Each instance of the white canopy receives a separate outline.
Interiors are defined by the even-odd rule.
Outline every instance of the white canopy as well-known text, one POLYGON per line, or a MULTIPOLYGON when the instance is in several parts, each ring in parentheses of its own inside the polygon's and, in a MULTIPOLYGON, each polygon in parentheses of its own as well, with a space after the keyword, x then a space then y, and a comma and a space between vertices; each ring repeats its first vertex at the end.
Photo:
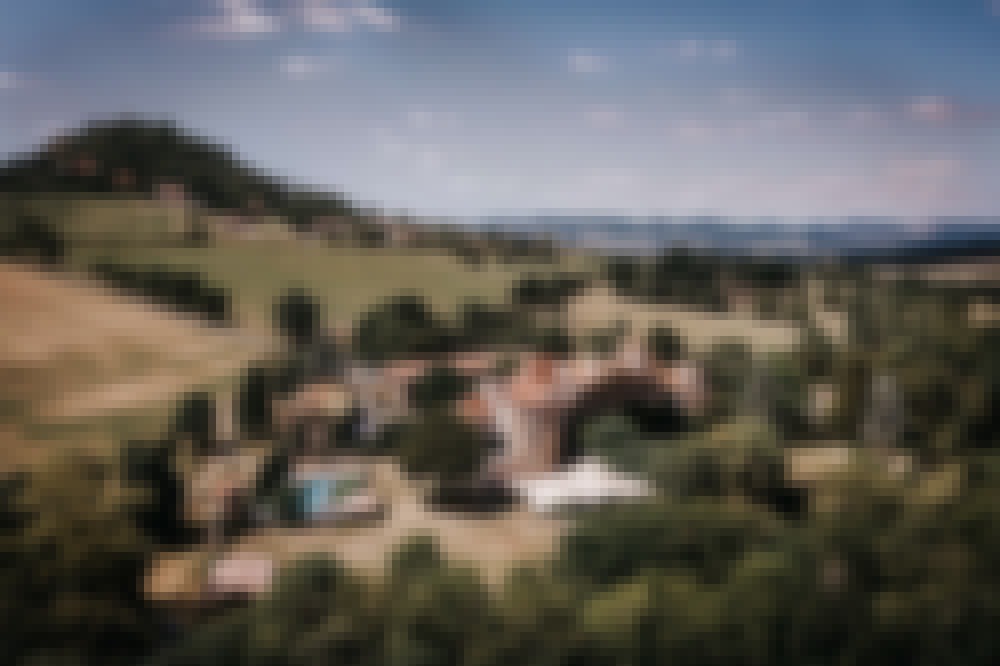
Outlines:
POLYGON ((532 479, 519 481, 515 485, 527 502, 534 508, 541 510, 549 510, 562 506, 578 504, 598 504, 611 500, 644 497, 651 495, 653 490, 647 482, 618 473, 607 466, 602 460, 584 459, 563 470, 532 479))

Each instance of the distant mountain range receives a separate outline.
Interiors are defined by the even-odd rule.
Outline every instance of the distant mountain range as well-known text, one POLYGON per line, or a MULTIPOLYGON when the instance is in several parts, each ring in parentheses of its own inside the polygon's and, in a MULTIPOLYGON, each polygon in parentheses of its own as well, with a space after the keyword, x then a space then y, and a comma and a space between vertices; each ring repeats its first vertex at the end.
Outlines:
POLYGON ((550 235, 562 243, 610 252, 651 254, 676 244, 728 254, 755 254, 787 259, 806 259, 833 256, 855 261, 930 261, 962 257, 1000 255, 1000 218, 931 218, 916 223, 890 218, 853 218, 813 220, 683 217, 642 218, 567 215, 563 216, 522 216, 492 217, 466 221, 467 228, 493 232, 550 235))

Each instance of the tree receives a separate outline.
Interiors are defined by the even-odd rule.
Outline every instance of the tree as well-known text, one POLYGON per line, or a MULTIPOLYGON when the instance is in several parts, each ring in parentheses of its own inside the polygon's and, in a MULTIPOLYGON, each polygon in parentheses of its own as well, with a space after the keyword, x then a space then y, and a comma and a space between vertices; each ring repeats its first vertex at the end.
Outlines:
POLYGON ((401 546, 393 558, 388 576, 387 595, 394 602, 385 608, 380 655, 380 663, 419 666, 441 664, 485 664, 492 651, 491 646, 501 634, 501 623, 489 593, 477 572, 448 564, 434 541, 424 537, 417 537, 401 546))
POLYGON ((183 482, 176 460, 176 444, 168 439, 153 442, 135 441, 127 442, 122 449, 120 457, 123 482, 129 487, 144 492, 144 500, 135 507, 134 522, 152 542, 168 547, 173 547, 190 544, 194 536, 193 530, 186 520, 184 510, 186 499, 183 482))
POLYGON ((731 566, 740 560, 749 549, 767 543, 773 518, 751 509, 725 505, 711 499, 676 503, 656 501, 609 507, 583 520, 567 538, 558 565, 559 570, 568 576, 600 586, 608 586, 628 579, 645 570, 675 568, 687 571, 705 583, 717 583, 724 580, 731 566))
POLYGON ((576 342, 566 328, 562 327, 551 327, 536 332, 533 338, 531 347, 540 353, 553 356, 559 358, 566 358, 572 355, 576 348, 576 342))
POLYGON ((288 396, 300 386, 305 376, 304 369, 293 359, 286 359, 277 363, 264 363, 251 365, 244 371, 237 399, 237 412, 242 436, 251 439, 267 440, 276 435, 275 429, 274 406, 275 401, 288 396))
POLYGON ((63 456, 32 472, 7 498, 9 512, 19 517, 17 528, 0 534, 5 565, 0 568, 0 619, 4 627, 0 641, 0 659, 5 663, 22 663, 31 658, 46 660, 74 658, 83 663, 132 663, 154 643, 156 625, 142 599, 139 587, 153 544, 143 536, 131 519, 142 500, 140 493, 123 488, 115 465, 91 455, 79 453, 63 456))
POLYGON ((603 278, 620 294, 630 296, 636 294, 642 275, 642 267, 636 258, 615 256, 607 259, 602 271, 603 278))
POLYGON ((648 348, 658 363, 669 363, 681 360, 687 355, 686 343, 682 335, 672 328, 664 327, 657 327, 648 334, 648 348))
POLYGON ((211 452, 216 443, 216 416, 215 401, 209 393, 204 391, 198 391, 187 394, 180 400, 171 429, 170 438, 186 440, 193 444, 195 453, 203 455, 211 452))
POLYGON ((404 293, 391 298, 368 311, 355 326, 353 345, 356 352, 365 361, 383 361, 402 358, 437 356, 449 350, 452 346, 454 335, 447 323, 437 316, 423 297, 416 293, 404 293))
POLYGON ((13 228, 2 241, 5 253, 14 257, 34 259, 48 266, 57 266, 63 264, 67 257, 69 250, 68 242, 64 234, 45 222, 43 218, 36 215, 17 215, 13 228))
POLYGON ((466 349, 484 349, 495 345, 512 342, 517 322, 517 317, 507 309, 496 306, 492 306, 478 299, 469 299, 463 303, 459 317, 458 332, 456 342, 466 349))
POLYGON ((408 473, 417 476, 429 476, 444 485, 472 480, 481 471, 487 455, 497 445, 479 429, 457 418, 448 408, 427 409, 406 426, 399 437, 399 449, 396 451, 408 473))
POLYGON ((445 365, 435 365, 429 372, 409 387, 409 403, 418 410, 446 409, 474 388, 472 378, 445 365))
POLYGON ((719 419, 724 419, 750 408, 750 398, 747 394, 750 387, 753 370, 753 353, 749 344, 741 338, 725 338, 715 342, 708 354, 705 364, 712 395, 714 416, 719 419))
POLYGON ((296 346, 301 347, 309 344, 316 340, 322 328, 322 314, 320 305, 313 295, 309 293, 302 286, 293 286, 286 290, 274 307, 274 324, 279 333, 296 346))
POLYGON ((600 358, 608 358, 613 356, 624 336, 628 335, 629 327, 625 321, 618 321, 612 326, 597 330, 592 332, 586 341, 586 347, 589 352, 600 358))
POLYGON ((635 423, 623 413, 611 413, 597 417, 587 423, 582 434, 581 453, 588 456, 599 456, 614 466, 632 473, 640 473, 646 471, 647 457, 647 449, 654 444, 645 440, 635 423))

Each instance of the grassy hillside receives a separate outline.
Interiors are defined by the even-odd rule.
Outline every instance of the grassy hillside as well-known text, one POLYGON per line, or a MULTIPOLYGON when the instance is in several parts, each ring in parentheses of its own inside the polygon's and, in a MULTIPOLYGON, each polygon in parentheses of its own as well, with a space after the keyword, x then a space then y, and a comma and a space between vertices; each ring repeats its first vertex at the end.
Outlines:
MULTIPOLYGON (((157 431, 175 395, 197 386, 213 386, 229 381, 249 359, 269 353, 273 340, 244 331, 218 330, 116 295, 72 275, 51 275, 26 266, 0 264, 0 407, 8 436, 29 439, 82 439, 147 430, 157 431)), ((12 459, 31 452, 7 450, 12 459)))
POLYGON ((379 300, 402 290, 418 290, 439 308, 451 309, 465 297, 478 296, 490 299, 502 299, 510 283, 520 271, 501 267, 488 267, 480 271, 468 270, 452 258, 441 254, 389 249, 331 248, 316 244, 290 241, 233 240, 208 248, 133 247, 129 248, 84 248, 73 260, 82 267, 103 257, 138 266, 161 265, 170 268, 197 270, 210 279, 230 286, 238 318, 253 326, 267 326, 273 304, 285 288, 296 283, 304 285, 324 303, 328 320, 332 322, 353 318, 379 300))

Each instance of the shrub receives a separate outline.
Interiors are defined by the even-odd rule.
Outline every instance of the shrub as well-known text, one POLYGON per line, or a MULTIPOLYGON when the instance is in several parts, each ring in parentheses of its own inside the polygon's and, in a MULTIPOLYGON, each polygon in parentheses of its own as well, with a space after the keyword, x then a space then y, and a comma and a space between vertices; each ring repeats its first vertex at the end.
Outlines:
POLYGON ((171 437, 190 440, 195 448, 195 453, 206 454, 210 452, 215 443, 215 402, 209 393, 201 391, 188 394, 180 400, 171 429, 171 437))
POLYGON ((687 354, 687 348, 683 336, 674 329, 666 327, 656 327, 648 336, 648 347, 654 358, 660 363, 668 363, 682 360, 687 354))
POLYGON ((754 547, 769 543, 768 518, 748 510, 705 500, 679 503, 650 502, 612 506, 584 519, 567 538, 557 566, 563 574, 600 586, 611 585, 628 579, 644 571, 676 569, 684 570, 706 583, 719 583, 726 579, 730 567, 754 547))
POLYGON ((446 408, 452 403, 459 399, 473 388, 473 380, 465 374, 456 371, 448 366, 437 365, 408 388, 410 404, 418 409, 425 410, 440 408, 446 408))
POLYGON ((423 297, 415 293, 398 295, 374 307, 361 318, 355 327, 353 345, 356 352, 363 360, 376 362, 401 358, 426 357, 439 355, 451 349, 454 336, 449 326, 435 314, 423 297))
POLYGON ((446 406, 425 410, 406 423, 398 434, 396 453, 409 474, 418 477, 431 477, 441 484, 458 483, 473 479, 481 470, 487 455, 497 445, 479 429, 457 418, 446 406))
POLYGON ((322 317, 320 305, 313 295, 309 293, 301 286, 293 286, 285 291, 274 307, 273 321, 277 331, 296 346, 302 346, 313 342, 319 334, 322 327, 322 317))
POLYGON ((69 244, 64 234, 45 222, 42 218, 34 215, 21 215, 16 218, 13 228, 7 235, 2 244, 7 254, 14 257, 33 259, 49 266, 55 266, 63 264, 69 252, 69 244))

